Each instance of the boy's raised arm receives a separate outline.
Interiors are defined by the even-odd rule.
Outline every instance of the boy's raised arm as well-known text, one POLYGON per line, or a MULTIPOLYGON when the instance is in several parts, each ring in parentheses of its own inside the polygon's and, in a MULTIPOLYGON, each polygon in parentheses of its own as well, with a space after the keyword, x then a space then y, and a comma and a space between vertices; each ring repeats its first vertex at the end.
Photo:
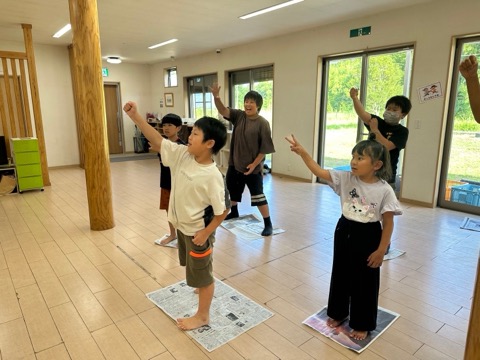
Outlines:
POLYGON ((147 122, 138 112, 137 106, 135 102, 129 101, 124 105, 123 109, 138 127, 146 138, 147 138, 150 143, 152 148, 156 149, 160 149, 163 138, 151 125, 147 123, 147 122))
POLYGON ((360 118, 366 125, 370 125, 369 123, 372 117, 370 113, 366 112, 363 106, 358 97, 358 93, 359 93, 358 89, 352 87, 350 90, 350 96, 352 99, 355 111, 360 118))
POLYGON ((474 116, 475 121, 480 124, 480 86, 478 74, 478 63, 477 59, 474 55, 470 55, 470 56, 462 61, 459 67, 460 72, 462 76, 466 79, 467 89, 471 109, 474 116))

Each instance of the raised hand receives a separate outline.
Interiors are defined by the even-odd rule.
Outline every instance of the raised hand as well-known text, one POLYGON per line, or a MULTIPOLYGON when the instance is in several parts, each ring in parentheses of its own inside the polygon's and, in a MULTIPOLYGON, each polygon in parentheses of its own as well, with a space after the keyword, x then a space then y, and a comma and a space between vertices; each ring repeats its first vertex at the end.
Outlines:
POLYGON ((359 90, 356 88, 352 87, 350 90, 350 97, 353 99, 358 98, 359 90))
POLYGON ((214 97, 218 97, 220 92, 221 86, 219 86, 217 82, 214 82, 209 88, 212 93, 212 94, 214 97))
POLYGON ((123 109, 130 117, 137 113, 137 105, 136 103, 132 101, 128 101, 124 106, 123 109))
POLYGON ((470 55, 469 57, 465 59, 460 63, 459 70, 461 74, 464 78, 477 78, 478 64, 477 58, 473 55, 470 55))
POLYGON ((290 143, 290 147, 291 151, 297 153, 295 154, 301 155, 305 153, 306 152, 302 145, 300 144, 293 134, 292 133, 291 138, 285 137, 286 140, 290 143))

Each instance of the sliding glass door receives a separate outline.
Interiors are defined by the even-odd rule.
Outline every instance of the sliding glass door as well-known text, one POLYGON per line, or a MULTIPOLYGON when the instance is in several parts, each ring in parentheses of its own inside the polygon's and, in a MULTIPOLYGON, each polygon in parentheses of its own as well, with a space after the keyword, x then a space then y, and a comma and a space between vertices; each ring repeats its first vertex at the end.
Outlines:
POLYGON ((443 207, 480 215, 480 166, 477 161, 480 150, 480 125, 475 122, 470 108, 465 80, 457 70, 461 61, 470 55, 480 56, 480 37, 458 40, 456 50, 452 83, 452 88, 450 94, 445 143, 440 184, 439 205, 443 207))
MULTIPOLYGON (((413 47, 404 47, 402 48, 392 49, 373 52, 365 52, 353 55, 325 58, 323 64, 323 69, 320 130, 319 163, 326 168, 349 169, 352 148, 359 141, 366 138, 368 133, 363 123, 356 115, 349 93, 351 87, 360 88, 360 100, 368 112, 382 116, 386 101, 391 97, 397 95, 409 96, 411 72, 413 56, 413 47)), ((401 178, 401 171, 402 167, 400 162, 397 173, 397 177, 401 178)), ((401 124, 406 125, 404 119, 401 124)))

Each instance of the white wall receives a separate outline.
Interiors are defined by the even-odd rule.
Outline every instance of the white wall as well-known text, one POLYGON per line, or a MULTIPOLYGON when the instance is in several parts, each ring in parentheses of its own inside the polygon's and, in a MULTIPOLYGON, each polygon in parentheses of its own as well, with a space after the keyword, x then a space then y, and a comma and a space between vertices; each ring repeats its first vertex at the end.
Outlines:
MULTIPOLYGON (((122 107, 128 101, 136 101, 140 112, 144 117, 147 112, 154 112, 150 105, 152 103, 151 86, 152 81, 150 77, 151 75, 151 66, 145 65, 123 63, 119 64, 110 64, 104 61, 102 67, 108 68, 109 76, 103 78, 105 82, 112 82, 120 84, 121 98, 122 107)), ((123 119, 125 146, 125 152, 134 152, 133 140, 134 132, 134 127, 133 123, 126 114, 122 110, 123 119)))
MULTIPOLYGON (((284 137, 294 131, 307 149, 315 156, 319 101, 319 64, 323 56, 402 44, 414 44, 415 48, 411 95, 413 107, 409 117, 410 136, 404 158, 402 198, 428 204, 435 205, 442 151, 451 67, 452 37, 480 33, 480 0, 437 0, 436 2, 345 22, 279 37, 252 42, 246 45, 223 49, 221 54, 212 53, 150 65, 123 64, 118 65, 104 64, 110 70, 110 75, 105 81, 120 82, 123 104, 128 100, 138 101, 140 112, 176 113, 183 117, 188 114, 183 79, 188 76, 217 73, 221 85, 225 90, 225 74, 231 70, 270 64, 274 64, 274 120, 273 137, 276 149, 273 159, 273 172, 311 180, 311 175, 297 156, 291 153, 284 137), (441 81, 444 97, 420 104, 417 97, 417 87, 441 81), (174 65, 178 67, 179 87, 166 89, 163 85, 163 70, 174 65), (372 35, 349 39, 349 29, 372 25, 372 35), (159 102, 166 92, 173 92, 176 106, 170 108, 159 108, 159 102), (420 121, 420 130, 414 127, 415 122, 420 121)), ((37 68, 49 166, 78 164, 78 153, 67 49, 36 45, 37 68)), ((124 116, 126 151, 133 151, 133 124, 124 116)), ((346 93, 352 84, 345 84, 346 93)), ((16 50, 5 48, 0 44, 0 50, 16 50)))
MULTIPOLYGON (((56 166, 74 164, 79 164, 78 146, 71 79, 67 48, 35 44, 34 51, 39 93, 47 156, 48 166, 56 166)), ((0 45, 0 50, 7 51, 25 52, 24 44, 2 41, 0 45)), ((33 110, 30 114, 33 118, 33 110)), ((35 127, 33 131, 35 136, 35 127)))
MULTIPOLYGON (((404 159, 402 198, 426 204, 435 204, 442 153, 448 90, 451 67, 452 37, 470 34, 480 34, 480 23, 477 18, 480 13, 480 0, 462 0, 453 2, 449 0, 437 0, 434 5, 430 3, 305 31, 223 50, 221 54, 213 53, 174 61, 178 68, 179 78, 217 71, 220 84, 225 88, 224 79, 226 71, 265 64, 274 64, 274 104, 273 137, 276 149, 272 162, 274 172, 311 180, 311 175, 304 165, 289 149, 284 137, 293 131, 309 151, 316 157, 316 147, 319 100, 318 81, 320 77, 318 64, 323 56, 403 44, 414 44, 415 48, 411 95, 413 107, 408 119, 410 135, 404 159), (420 103, 417 96, 417 87, 440 81, 444 92, 443 98, 420 103), (372 25, 372 35, 349 39, 349 29, 372 25), (413 127, 420 120, 420 130, 413 127)), ((153 66, 152 78, 160 77, 164 68, 172 66, 171 61, 153 66)), ((164 89, 157 87, 151 91, 155 100, 164 89)), ((176 97, 184 94, 183 84, 175 89, 176 97)), ((187 108, 175 107, 177 113, 185 113, 187 108)), ((352 84, 345 84, 346 93, 352 84)))

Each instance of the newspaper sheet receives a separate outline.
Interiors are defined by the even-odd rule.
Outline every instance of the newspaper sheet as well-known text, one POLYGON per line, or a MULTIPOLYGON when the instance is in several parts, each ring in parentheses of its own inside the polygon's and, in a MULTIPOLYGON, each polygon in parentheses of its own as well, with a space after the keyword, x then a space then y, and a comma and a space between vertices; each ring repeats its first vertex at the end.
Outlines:
MULTIPOLYGON (((219 280, 215 278, 215 292, 210 311, 210 325, 186 332, 191 336, 208 351, 210 352, 271 317, 273 313, 219 280)), ((175 320, 180 317, 189 317, 195 314, 198 306, 198 295, 194 293, 194 289, 188 286, 184 280, 180 282, 147 294, 147 297, 168 315, 175 320)))
MULTIPOLYGON (((258 219, 255 215, 250 214, 227 220, 222 222, 221 226, 228 230, 240 238, 250 240, 262 239, 263 237, 261 234, 264 228, 263 220, 258 219)), ((285 232, 285 230, 278 228, 273 228, 273 235, 276 235, 285 232)))
POLYGON ((332 328, 327 325, 328 316, 327 315, 327 308, 326 305, 323 309, 308 318, 302 322, 341 345, 354 351, 360 353, 364 350, 386 330, 400 315, 389 310, 379 307, 377 317, 377 328, 369 333, 365 340, 357 340, 350 337, 349 335, 352 330, 348 325, 348 319, 335 328, 332 328))

